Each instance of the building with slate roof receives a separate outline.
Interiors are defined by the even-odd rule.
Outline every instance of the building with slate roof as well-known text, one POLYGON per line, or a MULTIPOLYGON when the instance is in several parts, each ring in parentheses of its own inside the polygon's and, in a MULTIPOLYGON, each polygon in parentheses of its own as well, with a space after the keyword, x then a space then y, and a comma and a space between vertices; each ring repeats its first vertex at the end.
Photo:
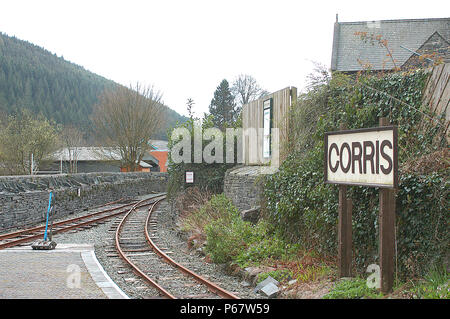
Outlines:
POLYGON ((406 69, 410 67, 419 66, 425 67, 433 65, 434 61, 450 62, 450 18, 434 18, 430 19, 409 19, 351 22, 340 22, 336 19, 334 30, 331 65, 332 71, 351 72, 357 72, 368 66, 374 71, 391 70, 395 68, 406 69), (387 47, 391 53, 394 61, 388 56, 387 48, 379 44, 380 40, 386 40, 387 47), (418 57, 422 55, 422 60, 418 57))
MULTIPOLYGON (((70 172, 71 168, 78 173, 103 172, 126 172, 127 168, 121 167, 121 156, 119 150, 109 147, 77 147, 71 149, 63 148, 51 155, 50 158, 41 164, 41 171, 55 173, 60 171, 65 172, 70 172)), ((138 171, 148 172, 152 171, 161 172, 167 172, 168 142, 161 140, 149 140, 150 149, 143 157, 138 166, 138 171)))
MULTIPOLYGON (((72 164, 74 169, 78 173, 103 172, 113 172, 126 171, 121 166, 121 156, 119 151, 109 147, 77 147, 73 149, 63 148, 54 153, 46 163, 44 162, 41 170, 51 172, 61 171, 68 174, 71 170, 70 168, 72 164)), ((138 167, 138 171, 150 172, 154 168, 153 170, 158 170, 158 160, 150 154, 146 154, 143 158, 138 167)))
MULTIPOLYGON (((40 173, 56 173, 60 172, 69 173, 72 169, 79 173, 102 172, 126 172, 127 170, 121 166, 121 156, 119 151, 109 147, 78 147, 70 149, 63 148, 54 153, 47 159, 41 163, 40 173)), ((148 172, 152 171, 163 172, 167 171, 168 142, 159 140, 149 140, 150 149, 143 157, 138 167, 138 171, 148 172)))

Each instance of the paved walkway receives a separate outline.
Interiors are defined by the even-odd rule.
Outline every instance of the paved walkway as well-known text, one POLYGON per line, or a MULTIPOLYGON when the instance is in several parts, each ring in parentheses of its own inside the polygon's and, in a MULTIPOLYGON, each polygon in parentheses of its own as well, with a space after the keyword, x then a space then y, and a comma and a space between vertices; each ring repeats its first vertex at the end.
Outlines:
POLYGON ((28 246, 0 250, 0 299, 14 299, 18 298, 23 299, 122 299, 128 298, 107 275, 96 259, 92 245, 84 245, 58 244, 54 250, 34 250, 28 246))

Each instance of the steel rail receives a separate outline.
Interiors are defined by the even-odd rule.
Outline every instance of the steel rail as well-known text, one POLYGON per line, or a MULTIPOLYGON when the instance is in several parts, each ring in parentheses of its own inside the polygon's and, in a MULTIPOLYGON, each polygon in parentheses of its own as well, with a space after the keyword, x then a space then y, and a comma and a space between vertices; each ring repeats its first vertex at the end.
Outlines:
MULTIPOLYGON (((133 211, 137 208, 137 205, 131 208, 128 212, 122 219, 120 223, 117 228, 115 236, 115 245, 120 257, 128 263, 132 267, 133 271, 146 281, 151 285, 157 289, 166 297, 172 299, 176 299, 176 297, 171 294, 161 286, 153 280, 137 267, 126 255, 122 249, 120 245, 119 239, 122 228, 125 222, 133 211)), ((156 200, 148 210, 152 210, 155 205, 160 200, 156 200)), ((163 200, 166 197, 164 196, 163 200)))
MULTIPOLYGON (((64 226, 66 224, 73 222, 77 222, 83 219, 98 215, 102 213, 108 212, 116 210, 121 209, 127 206, 133 205, 133 208, 139 204, 138 208, 148 206, 154 203, 141 204, 142 202, 154 200, 157 198, 166 195, 161 195, 142 200, 137 203, 132 204, 128 204, 115 208, 100 212, 98 212, 69 220, 62 221, 58 226, 62 226, 63 228, 56 229, 51 232, 54 234, 59 233, 67 231, 101 221, 114 217, 118 215, 126 213, 129 210, 123 210, 104 216, 88 220, 84 222, 78 223, 72 225, 64 226)), ((25 238, 21 238, 4 243, 0 243, 0 249, 3 249, 14 246, 31 241, 38 238, 42 237, 42 232, 37 234, 31 234, 25 238)), ((40 228, 41 230, 46 226, 40 226, 36 228, 40 228)), ((28 233, 33 233, 29 230, 27 230, 28 233)), ((19 233, 25 233, 20 231, 19 233)), ((6 238, 0 238, 1 240, 6 238)), ((23 234, 19 236, 24 236, 23 234)))
MULTIPOLYGON (((69 223, 76 222, 83 219, 90 218, 97 215, 110 212, 116 210, 127 207, 131 206, 136 202, 130 203, 117 207, 104 210, 90 214, 77 217, 56 222, 53 223, 53 227, 63 225, 69 223)), ((37 226, 8 233, 0 235, 0 240, 2 240, 23 235, 23 234, 35 232, 40 230, 44 230, 45 225, 40 225, 42 226, 37 226)), ((95 208, 99 208, 113 204, 120 201, 112 202, 95 208)))
POLYGON ((150 237, 148 230, 148 225, 153 211, 153 207, 157 204, 163 199, 156 201, 154 205, 152 205, 151 210, 149 207, 149 213, 146 220, 145 225, 145 235, 147 241, 154 251, 168 263, 174 267, 178 269, 189 276, 193 277, 196 281, 207 286, 210 291, 215 294, 223 298, 236 299, 240 298, 228 291, 227 291, 210 281, 183 266, 175 261, 166 254, 160 249, 157 246, 150 237))

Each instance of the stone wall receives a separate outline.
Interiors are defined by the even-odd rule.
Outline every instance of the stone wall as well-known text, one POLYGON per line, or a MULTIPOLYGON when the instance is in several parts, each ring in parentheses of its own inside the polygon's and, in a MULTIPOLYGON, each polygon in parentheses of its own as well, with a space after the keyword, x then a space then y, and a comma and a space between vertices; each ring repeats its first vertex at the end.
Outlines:
POLYGON ((52 205, 54 206, 55 218, 59 218, 96 206, 123 198, 129 198, 154 192, 166 192, 168 173, 150 172, 151 173, 88 173, 68 175, 26 176, 0 176, 0 232, 5 232, 24 227, 35 225, 44 222, 48 206, 49 194, 52 190, 52 205))
MULTIPOLYGON (((105 172, 120 172, 120 161, 108 161, 77 161, 77 173, 89 173, 96 172, 94 173, 105 172)), ((56 161, 51 163, 41 164, 40 170, 45 171, 50 171, 59 172, 61 167, 60 161, 56 161)), ((62 169, 63 173, 70 173, 69 165, 69 161, 62 161, 62 169)))
POLYGON ((268 174, 272 174, 278 169, 270 166, 240 166, 242 167, 233 168, 227 171, 224 178, 224 194, 231 199, 235 206, 241 211, 249 209, 261 205, 262 193, 262 184, 264 176, 268 174))

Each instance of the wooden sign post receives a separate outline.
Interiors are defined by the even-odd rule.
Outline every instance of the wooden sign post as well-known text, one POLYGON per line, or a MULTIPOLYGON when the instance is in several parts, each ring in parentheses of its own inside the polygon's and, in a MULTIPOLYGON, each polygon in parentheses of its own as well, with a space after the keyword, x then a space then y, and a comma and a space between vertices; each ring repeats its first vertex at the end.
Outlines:
POLYGON ((398 182, 397 130, 396 126, 387 126, 387 118, 380 118, 380 127, 354 130, 346 130, 342 125, 340 131, 325 133, 325 164, 324 169, 325 183, 339 184, 339 210, 338 243, 339 277, 346 277, 351 276, 352 243, 352 200, 347 198, 347 185, 380 187, 380 213, 379 217, 380 233, 380 243, 379 247, 381 276, 380 280, 382 293, 388 293, 393 287, 395 242, 394 234, 395 220, 395 192, 398 182))
POLYGON ((340 277, 351 277, 352 246, 352 200, 347 197, 347 186, 341 185, 339 187, 339 214, 338 237, 338 255, 339 265, 338 265, 340 277))
MULTIPOLYGON (((338 265, 339 277, 351 277, 352 246, 352 200, 347 198, 347 185, 339 185, 339 207, 338 209, 339 213, 338 236, 338 259, 339 263, 338 265)), ((344 130, 347 128, 343 125, 339 129, 344 130)))
MULTIPOLYGON (((384 293, 390 292, 393 286, 394 276, 395 241, 395 189, 380 189, 379 194, 379 245, 380 269, 381 279, 380 277, 381 291, 384 293)), ((379 123, 380 126, 388 126, 387 118, 380 118, 379 123)))

